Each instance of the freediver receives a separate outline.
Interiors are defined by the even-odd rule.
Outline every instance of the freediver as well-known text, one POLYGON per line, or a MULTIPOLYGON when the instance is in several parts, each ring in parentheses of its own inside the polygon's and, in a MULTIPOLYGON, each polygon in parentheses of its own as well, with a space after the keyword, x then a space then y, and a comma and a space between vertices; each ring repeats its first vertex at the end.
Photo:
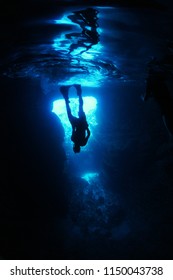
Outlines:
POLYGON ((73 149, 74 153, 79 153, 80 151, 80 147, 86 145, 90 136, 90 131, 88 127, 88 123, 87 122, 85 113, 83 109, 83 105, 82 92, 81 85, 77 84, 74 84, 73 86, 76 88, 77 94, 79 98, 79 107, 78 118, 73 116, 71 112, 71 109, 69 104, 70 102, 68 95, 68 91, 71 86, 63 86, 60 87, 60 90, 65 100, 66 107, 68 118, 71 124, 72 128, 72 134, 71 139, 74 144, 73 149))
POLYGON ((160 62, 155 59, 152 60, 152 61, 148 63, 148 76, 146 80, 146 90, 144 96, 142 96, 142 101, 147 101, 152 96, 160 108, 162 117, 164 124, 167 129, 170 136, 172 139, 173 133, 173 100, 170 93, 166 83, 166 77, 164 72, 161 67, 160 62))

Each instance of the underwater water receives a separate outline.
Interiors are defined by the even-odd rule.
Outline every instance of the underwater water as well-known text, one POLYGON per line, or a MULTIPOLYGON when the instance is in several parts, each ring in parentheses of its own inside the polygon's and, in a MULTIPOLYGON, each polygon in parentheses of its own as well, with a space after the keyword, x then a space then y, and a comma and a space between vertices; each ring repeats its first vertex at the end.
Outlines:
MULTIPOLYGON (((145 2, 142 7, 124 0, 123 5, 110 2, 106 6, 100 1, 95 5, 92 0, 91 6, 78 4, 78 1, 64 1, 57 5, 56 1, 44 0, 42 4, 38 1, 30 1, 27 8, 23 6, 23 15, 16 10, 3 10, 1 25, 3 29, 0 61, 2 102, 1 109, 2 131, 2 169, 1 206, 2 224, 0 257, 6 259, 160 259, 172 259, 173 209, 172 203, 173 193, 173 143, 165 126, 158 105, 151 100, 144 104, 140 96, 145 93, 147 72, 147 64, 153 56, 164 62, 169 54, 171 59, 162 66, 167 76, 167 85, 172 95, 173 90, 172 77, 173 71, 171 43, 173 39, 172 27, 173 21, 173 7, 170 1, 145 2), (59 86, 81 84, 84 108, 91 133, 88 143, 78 155, 74 153, 71 138, 71 126, 68 119, 64 100, 59 86)), ((69 91, 70 105, 74 115, 78 114, 78 99, 75 88, 71 87, 69 91)))

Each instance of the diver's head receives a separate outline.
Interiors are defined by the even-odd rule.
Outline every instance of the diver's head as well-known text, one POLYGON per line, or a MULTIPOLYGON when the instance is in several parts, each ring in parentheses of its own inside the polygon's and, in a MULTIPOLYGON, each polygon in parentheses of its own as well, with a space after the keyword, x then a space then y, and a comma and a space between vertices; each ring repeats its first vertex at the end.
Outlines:
POLYGON ((80 153, 80 145, 75 143, 73 147, 74 154, 75 153, 80 153))

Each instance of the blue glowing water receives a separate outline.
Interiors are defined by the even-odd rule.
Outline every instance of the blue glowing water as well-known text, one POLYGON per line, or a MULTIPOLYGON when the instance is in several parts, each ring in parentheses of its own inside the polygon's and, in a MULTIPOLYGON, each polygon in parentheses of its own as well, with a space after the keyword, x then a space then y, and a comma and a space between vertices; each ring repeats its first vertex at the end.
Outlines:
MULTIPOLYGON (((100 26, 103 21, 102 16, 102 9, 98 7, 98 24, 97 31, 92 31, 91 26, 85 26, 85 32, 82 34, 82 29, 77 23, 72 21, 68 16, 72 15, 74 11, 66 12, 59 17, 59 19, 48 20, 46 19, 44 24, 54 28, 57 26, 62 28, 62 32, 58 27, 57 31, 57 35, 53 34, 51 40, 48 42, 31 45, 27 45, 18 50, 12 56, 4 72, 5 75, 12 77, 27 77, 48 79, 50 83, 57 83, 57 85, 67 85, 77 83, 82 85, 82 87, 99 87, 105 83, 107 83, 113 79, 123 79, 124 75, 116 66, 117 58, 113 57, 111 53, 107 48, 101 38, 104 37, 105 30, 100 26), (91 31, 91 35, 95 32, 98 36, 98 38, 87 35, 86 30, 91 31)), ((107 10, 114 9, 107 6, 107 10)))

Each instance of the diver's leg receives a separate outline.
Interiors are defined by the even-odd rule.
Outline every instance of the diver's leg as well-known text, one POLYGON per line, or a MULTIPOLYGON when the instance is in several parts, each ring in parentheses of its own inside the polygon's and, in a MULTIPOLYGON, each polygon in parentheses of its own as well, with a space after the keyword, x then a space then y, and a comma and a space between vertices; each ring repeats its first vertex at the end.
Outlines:
POLYGON ((66 106, 66 110, 67 112, 68 118, 72 126, 73 126, 74 117, 71 112, 71 109, 69 104, 69 100, 67 99, 65 99, 66 106))
POLYGON ((68 95, 68 91, 70 87, 71 86, 62 86, 61 85, 60 90, 65 100, 67 115, 70 122, 73 127, 75 124, 75 117, 72 115, 70 105, 69 106, 70 101, 68 95))
POLYGON ((81 96, 82 92, 81 85, 79 84, 74 84, 75 89, 76 87, 77 95, 80 96, 81 96))
POLYGON ((77 91, 77 94, 79 98, 79 116, 82 116, 84 114, 83 107, 83 103, 82 92, 81 85, 80 84, 76 84, 74 85, 77 91))
POLYGON ((60 89, 60 91, 63 96, 66 102, 67 99, 68 101, 68 93, 70 86, 61 86, 60 89))
POLYGON ((80 115, 84 113, 83 108, 83 99, 81 95, 79 95, 79 113, 80 115))

